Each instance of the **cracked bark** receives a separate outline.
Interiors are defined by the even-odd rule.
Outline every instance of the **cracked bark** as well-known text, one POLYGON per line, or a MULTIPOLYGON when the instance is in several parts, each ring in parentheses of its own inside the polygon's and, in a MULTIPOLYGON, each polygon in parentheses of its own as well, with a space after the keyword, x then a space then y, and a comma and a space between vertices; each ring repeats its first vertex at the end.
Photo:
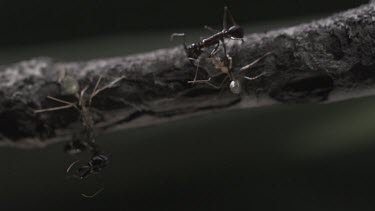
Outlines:
MULTIPOLYGON (((96 130, 100 132, 154 124, 214 111, 262 106, 277 103, 331 102, 366 95, 374 95, 375 75, 375 26, 375 4, 370 4, 311 23, 264 33, 247 35, 244 43, 236 42, 229 42, 229 53, 233 58, 235 71, 268 52, 273 50, 273 54, 264 59, 257 67, 247 73, 250 75, 265 72, 265 76, 257 80, 244 82, 242 95, 235 95, 229 92, 228 87, 224 86, 222 90, 215 90, 204 84, 192 85, 186 82, 194 77, 195 68, 190 65, 181 46, 169 49, 163 49, 133 56, 77 62, 60 62, 47 58, 38 58, 0 67, 0 145, 23 147, 37 147, 64 140, 69 140, 79 124, 79 113, 73 109, 35 114, 33 110, 60 105, 47 99, 48 95, 67 100, 74 100, 73 96, 64 94, 59 79, 64 69, 65 75, 78 79, 81 88, 87 85, 93 86, 99 75, 103 77, 102 85, 122 76, 126 77, 116 86, 101 93, 94 98, 91 111, 96 130)), ((208 77, 201 71, 199 77, 208 77)))

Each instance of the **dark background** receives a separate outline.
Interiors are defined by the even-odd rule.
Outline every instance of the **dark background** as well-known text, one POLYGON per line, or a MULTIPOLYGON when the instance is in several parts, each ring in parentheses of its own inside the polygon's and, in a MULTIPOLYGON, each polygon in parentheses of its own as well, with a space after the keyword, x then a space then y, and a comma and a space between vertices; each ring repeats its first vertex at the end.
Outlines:
POLYGON ((79 38, 83 37, 114 34, 119 33, 128 33, 138 31, 145 33, 151 33, 165 29, 178 29, 190 27, 198 27, 208 24, 212 25, 222 23, 223 5, 228 5, 239 23, 254 23, 267 20, 275 20, 320 14, 327 14, 356 6, 368 2, 367 0, 316 0, 312 1, 298 0, 287 0, 279 1, 275 0, 247 1, 216 1, 210 0, 206 1, 200 0, 172 1, 174 0, 154 1, 144 0, 130 1, 124 0, 120 1, 100 0, 68 0, 62 1, 40 0, 27 1, 21 0, 1 0, 0 5, 0 25, 2 29, 0 46, 9 46, 79 38))
MULTIPOLYGON (((66 178, 65 169, 74 160, 63 153, 63 144, 56 144, 43 149, 25 150, 4 147, 0 149, 0 210, 217 210, 374 210, 375 206, 375 138, 375 97, 368 97, 333 104, 283 105, 223 113, 219 112, 157 126, 129 130, 97 137, 98 143, 111 154, 111 166, 100 175, 96 182, 94 177, 82 182, 66 178), (105 190, 94 199, 82 198, 79 193, 94 193, 102 185, 105 190)), ((194 40, 206 32, 201 27, 206 24, 217 26, 221 24, 224 4, 229 5, 238 22, 245 25, 248 32, 257 32, 308 21, 368 2, 351 0, 331 1, 316 1, 276 0, 223 2, 219 1, 178 1, 148 2, 139 0, 134 2, 83 1, 1 1, 0 6, 0 24, 2 28, 0 48, 0 62, 4 64, 38 56, 50 56, 63 60, 78 60, 109 56, 120 56, 175 45, 167 41, 171 32, 184 31, 191 35, 189 39, 194 40)))

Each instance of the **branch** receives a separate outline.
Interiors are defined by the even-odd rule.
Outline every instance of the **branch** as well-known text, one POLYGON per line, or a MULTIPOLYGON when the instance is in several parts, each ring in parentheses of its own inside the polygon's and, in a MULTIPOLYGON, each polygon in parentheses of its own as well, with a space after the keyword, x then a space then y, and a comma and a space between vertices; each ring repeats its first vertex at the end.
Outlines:
MULTIPOLYGON (((35 114, 33 110, 60 106, 64 106, 48 99, 47 95, 70 102, 75 100, 73 95, 65 93, 60 80, 67 76, 78 80, 80 87, 90 86, 91 91, 100 75, 103 86, 121 77, 126 77, 115 85, 93 97, 91 112, 96 130, 100 132, 155 124, 218 110, 245 108, 282 103, 330 102, 355 97, 374 94, 375 81, 375 4, 368 4, 352 10, 311 23, 265 33, 248 35, 243 43, 235 41, 228 43, 229 54, 233 57, 234 70, 238 70, 268 52, 274 52, 262 61, 259 66, 245 73, 250 77, 263 72, 264 76, 254 81, 244 81, 242 95, 235 95, 230 92, 227 84, 219 91, 205 84, 195 85, 186 83, 194 78, 195 69, 188 61, 182 47, 163 49, 148 53, 121 58, 102 59, 83 62, 57 62, 47 58, 38 58, 6 66, 0 67, 0 144, 21 147, 37 147, 63 140, 69 140, 80 123, 80 113, 74 108, 35 114)), ((202 70, 198 76, 203 79, 207 76, 202 70)))

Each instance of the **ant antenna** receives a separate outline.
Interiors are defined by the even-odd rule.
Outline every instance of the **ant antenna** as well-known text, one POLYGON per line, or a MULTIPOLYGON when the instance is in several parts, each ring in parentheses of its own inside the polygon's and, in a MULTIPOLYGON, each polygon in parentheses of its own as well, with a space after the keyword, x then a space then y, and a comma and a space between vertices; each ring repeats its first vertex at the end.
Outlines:
POLYGON ((69 173, 72 168, 75 164, 79 162, 79 160, 72 162, 69 166, 66 171, 66 173, 69 173))
POLYGON ((94 193, 90 195, 88 195, 83 193, 80 195, 86 198, 93 198, 103 191, 104 189, 105 188, 101 188, 94 193))
POLYGON ((185 50, 187 51, 186 38, 186 37, 185 33, 174 33, 170 36, 170 40, 171 42, 173 41, 175 37, 182 37, 183 41, 183 45, 185 50))

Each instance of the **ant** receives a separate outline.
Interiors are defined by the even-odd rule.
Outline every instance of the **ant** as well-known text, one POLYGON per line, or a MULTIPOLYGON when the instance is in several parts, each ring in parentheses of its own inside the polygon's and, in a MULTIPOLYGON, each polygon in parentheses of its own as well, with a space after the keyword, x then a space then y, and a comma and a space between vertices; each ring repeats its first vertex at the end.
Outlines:
POLYGON ((223 44, 224 52, 226 56, 226 47, 224 44, 224 39, 227 38, 234 40, 243 40, 244 35, 244 31, 242 27, 237 24, 236 23, 233 17, 228 9, 228 7, 224 7, 223 28, 221 31, 212 28, 208 26, 204 27, 214 33, 216 33, 204 39, 199 42, 191 44, 192 45, 187 46, 185 40, 185 33, 173 33, 170 39, 172 40, 176 37, 183 37, 184 41, 183 43, 184 49, 190 62, 194 65, 196 64, 194 63, 203 52, 205 52, 203 49, 213 46, 215 46, 213 50, 210 54, 210 57, 214 55, 218 50, 221 42, 223 44), (227 17, 228 15, 233 25, 228 30, 227 17))
POLYGON ((228 53, 222 59, 215 55, 210 59, 215 68, 219 70, 217 73, 210 75, 209 79, 201 80, 197 80, 195 76, 194 81, 188 81, 188 83, 195 84, 200 83, 204 83, 209 85, 217 89, 221 89, 225 82, 229 78, 230 82, 229 87, 233 94, 240 94, 242 90, 242 86, 241 83, 240 78, 246 79, 252 81, 257 79, 265 75, 265 72, 253 77, 249 77, 242 74, 244 71, 251 68, 267 56, 273 52, 268 52, 251 63, 241 68, 236 72, 233 71, 232 58, 228 53), (216 85, 212 83, 212 78, 214 78, 224 74, 228 75, 222 80, 221 85, 216 85))
MULTIPOLYGON (((97 81, 95 86, 91 94, 86 94, 89 86, 84 87, 83 89, 79 91, 78 81, 68 78, 62 83, 64 91, 70 94, 74 94, 77 99, 77 102, 69 102, 51 96, 47 96, 48 99, 61 103, 66 105, 38 110, 33 111, 37 113, 60 110, 70 108, 74 108, 79 111, 83 128, 77 137, 66 145, 65 151, 72 155, 78 154, 88 149, 91 153, 91 157, 87 164, 78 167, 77 171, 77 175, 81 180, 92 174, 97 174, 108 165, 108 156, 98 150, 98 146, 95 144, 94 133, 94 123, 90 111, 93 98, 101 92, 112 87, 125 77, 118 78, 106 85, 100 88, 99 87, 102 77, 100 76, 97 81)), ((101 189, 92 195, 81 194, 85 197, 91 198, 96 196, 96 195, 103 190, 101 189)), ((68 174, 71 169, 80 160, 77 160, 70 165, 67 170, 68 174)))
MULTIPOLYGON (((185 33, 175 33, 171 35, 171 41, 175 37, 183 37, 184 40, 183 45, 188 58, 191 63, 195 66, 197 66, 194 79, 187 82, 192 84, 201 83, 205 83, 217 89, 220 89, 228 78, 230 79, 230 90, 235 94, 239 94, 241 91, 241 83, 238 77, 242 72, 252 67, 265 57, 272 52, 267 53, 250 64, 243 67, 236 74, 234 74, 232 66, 232 58, 227 52, 227 48, 225 42, 225 38, 228 38, 232 40, 243 40, 244 34, 244 29, 239 25, 235 21, 233 17, 228 8, 229 7, 224 7, 223 25, 223 29, 220 31, 207 26, 205 28, 216 33, 211 36, 191 45, 187 46, 185 40, 185 33), (212 47, 210 46, 215 46, 211 52, 209 56, 213 65, 214 65, 216 69, 220 70, 219 72, 212 75, 206 80, 197 80, 198 72, 199 68, 202 68, 197 61, 199 57, 204 51, 205 48, 212 47), (217 77, 223 74, 227 74, 219 86, 216 85, 211 82, 211 78, 217 77), (215 55, 219 52, 220 42, 222 45, 224 57, 220 58, 215 55), (228 15, 233 25, 228 29, 227 19, 228 15)), ((250 80, 254 80, 264 75, 264 73, 254 77, 242 76, 245 79, 250 80)))

